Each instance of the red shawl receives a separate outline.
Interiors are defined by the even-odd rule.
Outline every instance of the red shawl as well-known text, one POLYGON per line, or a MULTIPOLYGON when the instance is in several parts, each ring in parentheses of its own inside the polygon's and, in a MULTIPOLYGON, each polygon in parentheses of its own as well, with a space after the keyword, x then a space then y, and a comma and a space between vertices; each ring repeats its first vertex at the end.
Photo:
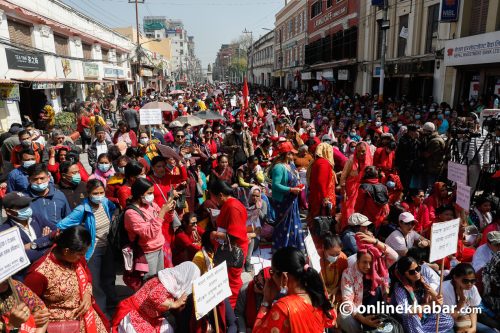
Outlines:
POLYGON ((358 237, 355 237, 358 248, 358 253, 367 253, 371 255, 373 259, 372 264, 370 268, 370 272, 366 275, 371 281, 372 285, 370 291, 370 292, 374 296, 376 288, 380 285, 387 287, 389 274, 386 265, 385 260, 380 250, 372 244, 365 243, 360 241, 358 237))

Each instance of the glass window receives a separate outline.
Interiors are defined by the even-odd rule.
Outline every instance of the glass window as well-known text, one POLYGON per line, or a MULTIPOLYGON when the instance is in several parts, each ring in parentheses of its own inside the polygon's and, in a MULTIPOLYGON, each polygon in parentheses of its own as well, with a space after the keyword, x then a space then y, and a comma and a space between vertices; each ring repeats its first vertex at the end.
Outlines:
POLYGON ((408 36, 408 13, 407 15, 403 15, 399 17, 399 30, 398 43, 398 47, 397 56, 399 57, 403 57, 407 54, 405 53, 406 49, 408 36))
POLYGON ((428 7, 427 31, 426 34, 425 53, 430 53, 434 52, 435 46, 437 39, 439 20, 439 3, 428 7))
POLYGON ((322 10, 322 1, 324 0, 319 0, 321 1, 316 1, 311 7, 311 18, 313 18, 320 14, 321 14, 322 10))

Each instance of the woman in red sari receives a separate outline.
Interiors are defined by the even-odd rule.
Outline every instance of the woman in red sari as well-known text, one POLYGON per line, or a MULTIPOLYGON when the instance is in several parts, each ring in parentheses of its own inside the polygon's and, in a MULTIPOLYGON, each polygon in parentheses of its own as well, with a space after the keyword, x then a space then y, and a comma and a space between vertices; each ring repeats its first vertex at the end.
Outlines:
POLYGON ((429 211, 429 217, 433 222, 437 217, 435 210, 439 207, 444 205, 448 205, 452 203, 451 200, 446 183, 442 182, 435 182, 431 194, 424 200, 424 204, 428 207, 429 211))
POLYGON ((431 220, 428 207, 424 202, 425 195, 424 190, 420 189, 411 189, 408 196, 409 197, 408 204, 408 211, 413 214, 417 222, 417 223, 414 229, 416 231, 420 234, 425 237, 429 237, 430 228, 433 221, 431 220))
POLYGON ((324 285, 318 272, 308 265, 302 252, 292 247, 286 247, 278 250, 272 257, 271 274, 272 278, 266 281, 264 289, 264 299, 259 310, 252 333, 272 333, 276 332, 285 333, 291 332, 296 333, 322 333, 325 329, 334 325, 336 314, 327 298, 324 285), (281 297, 273 304, 279 293, 281 297))
POLYGON ((344 198, 341 210, 341 231, 347 226, 347 220, 354 212, 354 207, 356 202, 359 186, 364 175, 364 171, 367 166, 373 165, 373 161, 369 145, 364 141, 357 143, 355 150, 347 162, 342 173, 340 183, 344 198))
MULTIPOLYGON (((211 184, 210 191, 221 208, 220 214, 217 219, 217 230, 212 232, 211 237, 221 243, 227 242, 228 235, 232 245, 236 245, 242 249, 245 259, 247 255, 249 239, 248 240, 246 223, 247 219, 247 212, 245 206, 238 200, 231 196, 233 192, 232 188, 227 183, 217 180, 211 184)), ((239 291, 243 284, 241 277, 243 268, 228 267, 229 284, 231 289, 232 294, 229 299, 231 306, 235 307, 239 291)))

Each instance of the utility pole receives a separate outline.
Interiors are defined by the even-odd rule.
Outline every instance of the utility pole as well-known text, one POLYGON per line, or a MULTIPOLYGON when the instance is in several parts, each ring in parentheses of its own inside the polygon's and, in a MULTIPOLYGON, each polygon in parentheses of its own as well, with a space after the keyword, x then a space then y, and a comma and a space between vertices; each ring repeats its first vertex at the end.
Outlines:
MULTIPOLYGON (((253 51, 253 33, 252 31, 248 31, 245 27, 245 29, 243 32, 243 33, 248 34, 250 34, 250 39, 251 37, 250 44, 251 42, 250 47, 251 47, 250 52, 250 62, 251 60, 250 67, 250 73, 252 84, 254 84, 253 69, 253 60, 254 56, 253 51)), ((248 61, 247 63, 247 68, 248 66, 248 61)))
POLYGON ((139 96, 143 97, 142 96, 141 77, 141 65, 140 40, 139 21, 138 4, 140 3, 144 3, 145 0, 130 0, 127 2, 131 3, 135 3, 136 25, 137 50, 136 52, 137 54, 137 74, 138 80, 136 83, 136 89, 138 90, 139 96))
POLYGON ((280 53, 279 57, 280 67, 280 88, 284 88, 283 71, 283 62, 284 60, 282 46, 282 29, 279 30, 279 35, 280 53))
POLYGON ((390 27, 390 23, 387 19, 388 15, 388 0, 384 0, 383 7, 383 17, 381 22, 380 22, 382 33, 381 57, 380 65, 381 67, 380 71, 379 90, 379 103, 383 103, 384 98, 383 97, 384 88, 385 74, 385 65, 386 53, 387 49, 386 47, 387 35, 387 31, 390 27))

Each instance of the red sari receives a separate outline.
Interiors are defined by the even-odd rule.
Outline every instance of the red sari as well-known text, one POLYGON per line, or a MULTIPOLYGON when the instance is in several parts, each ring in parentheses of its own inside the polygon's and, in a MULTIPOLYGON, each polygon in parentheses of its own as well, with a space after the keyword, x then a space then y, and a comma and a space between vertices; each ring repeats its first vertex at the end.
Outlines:
POLYGON ((299 295, 290 295, 279 299, 269 310, 265 308, 261 308, 259 312, 252 333, 272 333, 276 332, 285 333, 323 333, 325 328, 332 327, 337 316, 333 310, 331 312, 333 320, 328 318, 321 309, 313 307, 312 305, 307 303, 299 295))
MULTIPOLYGON (((248 241, 246 224, 247 218, 247 212, 245 206, 237 199, 230 197, 223 205, 221 209, 220 214, 217 219, 217 227, 226 229, 227 234, 229 235, 232 242, 242 249, 245 258, 247 257, 248 247, 249 239, 248 241)), ((233 308, 235 307, 239 291, 243 284, 241 278, 243 268, 228 268, 229 283, 232 293, 232 294, 229 298, 230 303, 233 308)))
MULTIPOLYGON (((333 168, 327 159, 320 157, 312 163, 309 185, 309 218, 312 222, 313 218, 322 215, 321 210, 323 206, 323 199, 328 197, 334 208, 336 200, 335 193, 335 185, 333 168)), ((335 208, 330 213, 334 216, 335 212, 335 208)))

